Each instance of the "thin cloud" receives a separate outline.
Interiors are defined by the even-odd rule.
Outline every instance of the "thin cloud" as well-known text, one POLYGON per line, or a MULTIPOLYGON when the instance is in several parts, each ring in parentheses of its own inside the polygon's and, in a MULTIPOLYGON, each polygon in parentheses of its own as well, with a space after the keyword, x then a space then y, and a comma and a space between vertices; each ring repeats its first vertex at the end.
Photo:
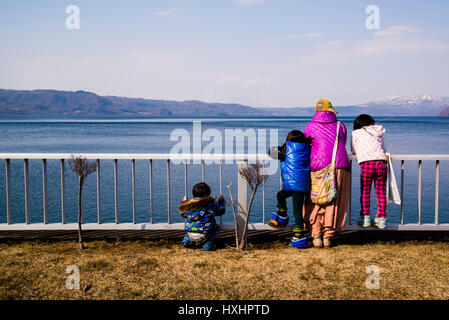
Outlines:
POLYGON ((318 38, 322 36, 322 33, 314 32, 313 33, 299 34, 289 34, 278 36, 269 37, 268 39, 273 40, 300 40, 305 39, 318 38))
POLYGON ((272 83, 273 79, 269 77, 259 77, 252 79, 246 82, 247 85, 252 86, 263 85, 267 85, 272 83))
POLYGON ((257 5, 266 3, 269 0, 234 0, 234 4, 239 5, 257 5))
POLYGON ((419 28, 414 26, 406 25, 395 25, 385 29, 374 32, 374 36, 379 37, 396 37, 405 36, 411 34, 422 32, 422 29, 419 28))
POLYGON ((352 51, 354 54, 364 56, 371 55, 390 54, 394 54, 430 52, 449 52, 449 43, 444 41, 416 38, 405 38, 401 39, 386 37, 384 38, 374 38, 369 41, 363 42, 356 46, 352 51))
POLYGON ((156 11, 155 10, 154 15, 161 16, 171 16, 179 13, 184 12, 184 9, 178 8, 172 8, 174 9, 162 10, 156 11))
POLYGON ((323 48, 336 47, 341 45, 344 44, 344 41, 336 40, 335 41, 331 41, 320 43, 315 45, 316 48, 323 48))

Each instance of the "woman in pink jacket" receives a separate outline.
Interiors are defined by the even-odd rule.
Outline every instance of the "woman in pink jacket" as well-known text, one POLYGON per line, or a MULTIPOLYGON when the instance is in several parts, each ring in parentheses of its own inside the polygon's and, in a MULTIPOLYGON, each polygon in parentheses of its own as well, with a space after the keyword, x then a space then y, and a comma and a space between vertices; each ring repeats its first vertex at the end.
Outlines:
MULTIPOLYGON (((330 247, 335 233, 343 229, 345 224, 350 193, 350 164, 346 150, 347 131, 345 125, 341 122, 337 151, 335 169, 336 167, 337 198, 330 204, 323 206, 314 204, 309 201, 305 207, 304 219, 309 226, 313 239, 313 245, 316 247, 330 247)), ((327 99, 320 99, 316 104, 314 117, 306 126, 304 133, 307 138, 311 141, 311 156, 310 171, 317 171, 326 167, 331 163, 333 150, 337 131, 337 110, 333 109, 332 105, 327 99)))

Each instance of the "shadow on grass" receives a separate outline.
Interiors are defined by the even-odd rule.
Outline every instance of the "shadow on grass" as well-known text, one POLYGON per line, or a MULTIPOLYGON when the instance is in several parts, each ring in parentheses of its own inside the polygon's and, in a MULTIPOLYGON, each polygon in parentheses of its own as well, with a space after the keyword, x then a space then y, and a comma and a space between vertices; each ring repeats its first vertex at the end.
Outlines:
MULTIPOLYGON (((342 245, 358 245, 380 243, 425 242, 427 241, 449 243, 449 233, 444 231, 388 231, 364 230, 362 231, 345 231, 337 234, 334 241, 335 246, 342 245)), ((183 236, 171 236, 173 237, 162 236, 158 238, 134 235, 129 237, 109 236, 86 237, 87 250, 95 243, 101 242, 118 246, 122 243, 130 242, 145 245, 149 244, 154 248, 170 248, 177 245, 182 245, 182 240, 183 236)), ((288 233, 258 232, 250 233, 248 235, 249 242, 248 249, 254 248, 261 249, 272 249, 283 245, 287 246, 292 238, 288 233)), ((0 244, 10 245, 17 244, 28 244, 32 246, 40 245, 57 245, 61 249, 66 248, 67 250, 76 249, 77 243, 76 239, 63 239, 53 238, 47 239, 25 238, 0 238, 0 244)), ((235 248, 235 240, 233 235, 227 234, 217 236, 217 249, 235 248)), ((311 245, 311 238, 309 233, 308 238, 311 245)))

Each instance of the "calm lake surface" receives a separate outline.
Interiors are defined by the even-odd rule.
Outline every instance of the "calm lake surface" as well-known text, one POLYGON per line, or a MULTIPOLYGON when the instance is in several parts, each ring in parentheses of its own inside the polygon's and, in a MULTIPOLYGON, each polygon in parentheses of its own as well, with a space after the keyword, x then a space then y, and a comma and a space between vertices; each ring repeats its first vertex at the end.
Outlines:
MULTIPOLYGON (((177 129, 184 129, 192 135, 193 119, 158 119, 138 118, 130 119, 81 117, 17 116, 0 116, 0 152, 41 153, 169 153, 178 141, 170 141, 170 134, 177 129)), ((449 117, 396 117, 381 122, 386 129, 385 140, 388 152, 395 154, 449 154, 449 117)), ((278 129, 278 145, 282 144, 288 132, 293 129, 303 130, 312 117, 297 118, 243 119, 200 119, 202 132, 212 128, 218 130, 224 139, 226 129, 254 129, 256 133, 261 129, 266 129, 267 149, 270 142, 269 129, 278 129)), ((153 222, 167 222, 167 161, 153 161, 153 222)), ((136 160, 136 220, 139 224, 150 220, 149 172, 149 160, 136 160)), ((11 160, 11 206, 13 223, 25 222, 24 205, 24 185, 23 160, 11 160)), ((60 160, 47 160, 47 181, 49 223, 61 222, 60 187, 60 160)), ((118 205, 120 222, 132 222, 131 160, 118 160, 119 179, 119 196, 118 205)), ((103 160, 101 164, 101 221, 114 222, 114 201, 113 160, 103 160)), ((405 223, 417 222, 418 161, 405 161, 405 223)), ((42 198, 42 160, 30 160, 30 219, 32 223, 43 222, 42 198)), ((434 222, 435 194, 435 161, 423 161, 422 223, 434 222)), ((176 209, 184 194, 184 165, 171 165, 171 187, 170 216, 171 222, 183 222, 176 209)), ((65 179, 66 222, 75 222, 77 218, 77 176, 66 166, 65 179)), ((439 223, 449 223, 449 162, 442 161, 440 169, 439 223)), ((84 222, 96 222, 97 213, 96 202, 96 174, 87 178, 84 190, 84 222)), ((279 186, 279 172, 268 179, 265 189, 265 219, 270 217, 276 206, 275 196, 279 186)), ((353 165, 352 222, 356 222, 360 210, 359 197, 359 167, 355 161, 353 165)), ((222 192, 227 195, 226 185, 232 182, 234 197, 237 190, 237 173, 235 164, 225 164, 223 168, 222 192)), ((0 224, 6 221, 5 160, 0 160, 0 224)), ((218 196, 220 192, 218 164, 206 165, 206 182, 211 186, 213 195, 218 196)), ((201 165, 192 164, 188 166, 188 184, 189 196, 193 185, 201 180, 201 165)), ((262 222, 262 189, 257 196, 250 222, 262 222)), ((389 223, 400 222, 400 206, 391 204, 388 208, 389 223)), ((347 150, 354 118, 350 117, 339 117, 348 129, 347 150)), ((400 189, 400 163, 395 161, 394 166, 397 182, 400 189)), ((233 222, 232 212, 229 207, 222 221, 233 222)), ((377 210, 373 190, 372 201, 372 215, 377 210)), ((203 140, 203 147, 210 143, 203 140)), ((223 141, 223 153, 227 141, 223 141)))

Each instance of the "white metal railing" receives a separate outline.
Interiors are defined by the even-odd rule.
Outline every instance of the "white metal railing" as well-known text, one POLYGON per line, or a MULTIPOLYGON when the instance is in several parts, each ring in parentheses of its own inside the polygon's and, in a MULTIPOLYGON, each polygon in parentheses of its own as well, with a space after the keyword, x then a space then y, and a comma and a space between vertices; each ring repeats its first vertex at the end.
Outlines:
MULTIPOLYGON (((449 155, 442 155, 391 155, 391 161, 401 161, 400 195, 401 199, 400 216, 400 224, 392 227, 401 230, 449 230, 449 224, 439 224, 439 185, 440 165, 440 161, 449 161, 449 155), (418 214, 418 220, 416 224, 404 224, 404 207, 405 199, 404 195, 405 177, 405 161, 418 161, 418 184, 417 188, 418 214), (423 226, 422 221, 422 161, 435 161, 435 209, 434 224, 427 225, 423 226)), ((349 225, 351 225, 351 200, 349 203, 349 225)), ((351 168, 352 170, 352 161, 356 160, 355 156, 350 156, 351 168)), ((350 227, 346 229, 352 229, 350 227)), ((352 181, 352 174, 351 179, 352 181)))
MULTIPOLYGON (((153 154, 137 154, 83 153, 78 155, 90 160, 97 160, 97 170, 96 174, 97 180, 97 226, 90 225, 86 227, 106 227, 116 229, 109 224, 101 224, 101 195, 100 188, 101 160, 114 160, 114 224, 129 228, 148 228, 153 229, 153 179, 153 160, 161 160, 166 161, 167 187, 167 225, 159 224, 155 227, 181 228, 182 224, 171 224, 170 201, 171 197, 170 186, 170 165, 172 160, 184 161, 184 177, 185 189, 187 189, 187 175, 188 161, 197 161, 201 163, 201 180, 205 181, 205 162, 210 160, 219 161, 220 194, 222 191, 222 168, 223 162, 236 162, 240 165, 246 164, 247 161, 263 161, 272 160, 268 155, 229 154, 207 155, 200 154, 176 155, 167 153, 153 154), (135 160, 145 160, 149 162, 150 219, 149 224, 136 225, 135 166, 135 160), (131 174, 132 180, 132 216, 133 226, 129 224, 119 223, 118 204, 119 200, 118 187, 118 160, 131 160, 132 164, 131 174)), ((0 159, 5 159, 6 165, 6 224, 0 224, 0 230, 21 228, 26 229, 34 229, 38 226, 45 229, 66 228, 65 193, 65 160, 72 159, 73 153, 0 153, 0 159), (11 224, 11 167, 10 162, 14 159, 24 160, 25 224, 11 224), (61 224, 48 224, 47 196, 47 160, 60 160, 61 214, 61 224), (43 202, 43 224, 30 223, 29 176, 29 159, 42 160, 43 202)), ((246 184, 239 184, 239 188, 246 188, 246 184)), ((247 205, 240 203, 243 208, 247 205)), ((244 193, 240 189, 239 194, 244 193)), ((241 195, 239 201, 243 201, 241 195)))
MULTIPOLYGON (((265 162, 272 160, 267 154, 229 154, 207 155, 198 154, 176 155, 166 153, 156 154, 147 154, 85 153, 80 155, 88 159, 97 161, 98 169, 96 174, 97 180, 97 223, 85 224, 87 229, 149 229, 168 228, 175 229, 184 227, 181 223, 171 223, 170 216, 170 163, 175 160, 184 162, 184 185, 187 190, 187 183, 188 161, 196 161, 201 163, 201 180, 205 181, 205 161, 212 160, 219 162, 219 179, 220 193, 222 193, 222 162, 236 162, 239 167, 247 165, 248 161, 261 161, 265 170, 265 162), (167 188, 167 223, 153 223, 153 160, 166 160, 167 188), (132 192, 132 223, 119 223, 118 206, 119 199, 118 190, 118 160, 131 160, 132 192), (101 194, 100 190, 101 160, 114 160, 114 223, 101 224, 101 194), (136 224, 136 175, 135 166, 136 160, 147 160, 149 165, 149 174, 148 178, 150 198, 149 208, 150 214, 149 223, 136 224)), ((66 153, 0 153, 0 159, 5 159, 6 177, 6 224, 0 224, 0 230, 6 230, 67 229, 76 228, 76 224, 67 224, 65 210, 65 160, 72 158, 72 154, 66 153), (22 159, 24 163, 25 224, 11 224, 11 166, 9 162, 13 159, 22 159), (60 160, 61 216, 61 223, 48 224, 47 164, 47 160, 60 160), (30 223, 29 175, 30 177, 29 159, 37 159, 42 161, 43 223, 30 223)), ((439 224, 439 185, 440 161, 449 161, 449 155, 391 155, 393 161, 401 161, 400 193, 401 197, 401 221, 399 225, 390 225, 388 229, 407 230, 449 230, 449 224, 439 224), (404 187, 405 179, 404 174, 406 161, 418 161, 418 220, 416 224, 404 224, 404 187), (435 161, 435 215, 434 224, 422 225, 422 161, 435 161)), ((239 176, 237 190, 239 203, 242 208, 246 209, 248 188, 243 178, 239 176)), ((255 229, 268 228, 265 224, 265 185, 262 185, 262 222, 254 224, 249 228, 255 229)), ((351 225, 352 208, 349 200, 347 229, 355 229, 359 227, 351 225)), ((350 155, 351 168, 354 157, 350 155)), ((280 179, 280 188, 283 183, 280 179)))

